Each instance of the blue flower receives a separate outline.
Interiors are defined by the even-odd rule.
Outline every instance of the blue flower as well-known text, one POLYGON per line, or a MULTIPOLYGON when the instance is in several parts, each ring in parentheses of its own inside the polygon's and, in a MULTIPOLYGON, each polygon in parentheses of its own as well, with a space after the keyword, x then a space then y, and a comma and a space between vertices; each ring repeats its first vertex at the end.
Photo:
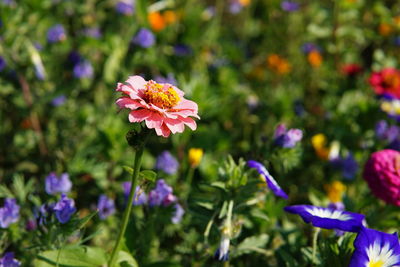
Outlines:
POLYGON ((342 167, 342 173, 345 179, 353 179, 357 172, 358 168, 358 164, 351 153, 349 153, 347 157, 342 159, 341 165, 342 167))
POLYGON ((181 205, 178 203, 176 203, 175 206, 175 211, 172 218, 172 223, 177 224, 180 222, 185 212, 181 205))
POLYGON ((54 43, 62 41, 66 39, 66 34, 64 28, 61 24, 58 24, 50 28, 49 29, 47 33, 47 39, 49 43, 54 43))
POLYGON ((152 206, 159 206, 161 205, 168 206, 172 203, 176 202, 177 198, 173 195, 173 191, 172 187, 167 184, 164 179, 159 179, 156 184, 156 188, 149 193, 149 205, 152 206))
POLYGON ((380 139, 385 139, 386 132, 388 128, 388 123, 384 120, 379 120, 375 125, 375 135, 380 139))
POLYGON ((122 1, 118 1, 115 7, 116 11, 121 14, 128 16, 128 15, 132 15, 134 12, 134 8, 135 8, 133 0, 120 0, 122 1))
POLYGON ((6 198, 4 204, 4 206, 0 208, 0 227, 3 228, 7 228, 9 225, 18 221, 19 217, 20 206, 17 204, 15 199, 10 198, 6 198))
MULTIPOLYGON (((145 193, 141 190, 140 186, 137 186, 135 190, 135 192, 133 200, 133 205, 142 205, 147 203, 147 197, 145 193)), ((124 195, 127 201, 128 198, 130 193, 131 183, 132 182, 124 182, 122 185, 124 193, 124 195)))
POLYGON ((214 256, 215 258, 221 261, 228 261, 229 257, 229 253, 230 239, 228 234, 225 233, 223 233, 227 231, 223 231, 221 238, 220 244, 214 256))
POLYGON ((155 37, 153 33, 149 30, 145 28, 141 28, 136 35, 132 40, 132 44, 133 43, 144 48, 148 48, 154 45, 155 41, 155 37))
POLYGON ((179 167, 179 164, 177 160, 173 157, 171 153, 167 151, 165 151, 161 153, 157 158, 155 166, 155 169, 164 171, 167 174, 172 175, 176 173, 179 167))
POLYGON ((73 73, 74 77, 79 79, 84 78, 91 78, 93 75, 93 68, 90 62, 86 60, 82 60, 75 65, 73 69, 73 73))
POLYGON ((192 54, 192 49, 188 45, 182 44, 176 44, 174 47, 174 54, 182 57, 187 56, 192 54))
POLYGON ((45 179, 45 189, 48 194, 53 195, 57 194, 58 193, 69 193, 72 187, 72 183, 69 178, 69 175, 66 173, 61 174, 58 178, 54 172, 51 172, 45 179))
POLYGON ((4 255, 0 260, 0 267, 19 267, 21 263, 18 260, 14 259, 14 253, 12 252, 8 252, 4 254, 4 255))
POLYGON ((6 66, 6 62, 4 58, 0 56, 0 73, 6 66))
POLYGON ((34 215, 38 222, 38 224, 42 226, 47 224, 47 222, 48 216, 49 216, 53 213, 54 203, 49 203, 51 204, 44 204, 39 207, 34 209, 34 215))
POLYGON ((70 219, 72 215, 72 214, 76 212, 75 204, 73 199, 69 199, 65 194, 61 194, 61 198, 55 205, 53 209, 53 210, 58 221, 63 224, 67 223, 70 219))
POLYGON ((364 215, 356 213, 315 206, 309 205, 295 205, 285 207, 284 210, 288 212, 300 215, 305 223, 311 223, 313 226, 328 229, 336 229, 344 231, 353 232, 358 232, 362 226, 363 221, 365 217, 364 215))
POLYGON ((299 129, 290 129, 286 132, 286 126, 283 124, 279 124, 275 130, 274 139, 275 144, 284 148, 292 148, 302 139, 303 135, 302 131, 299 129))
POLYGON ((250 168, 255 168, 266 180, 266 182, 268 186, 276 196, 281 197, 286 199, 288 198, 287 194, 283 191, 275 180, 270 174, 265 167, 265 166, 258 162, 253 160, 251 160, 247 162, 247 163, 250 168))
POLYGON ((85 28, 82 33, 84 33, 82 34, 88 37, 91 37, 95 39, 99 39, 103 36, 102 35, 100 28, 96 27, 88 27, 90 28, 85 28))
POLYGON ((66 100, 66 96, 64 95, 60 95, 52 99, 51 104, 55 107, 56 107, 60 106, 64 104, 66 100))
POLYGON ((300 7, 300 6, 297 2, 291 1, 283 1, 282 0, 281 5, 282 10, 289 12, 297 11, 300 7))
POLYGON ((115 207, 114 200, 109 198, 106 195, 102 194, 104 195, 100 195, 97 206, 97 208, 99 211, 99 215, 100 219, 104 220, 105 219, 109 216, 115 213, 115 207))
POLYGON ((315 44, 310 42, 305 42, 307 43, 304 43, 301 47, 302 52, 306 54, 311 53, 309 52, 316 51, 321 52, 321 51, 320 47, 315 44))
POLYGON ((177 82, 173 74, 168 72, 167 77, 159 76, 157 76, 153 79, 158 83, 166 83, 177 86, 177 82))
POLYGON ((389 267, 400 266, 400 246, 398 238, 397 233, 389 234, 375 230, 366 228, 363 227, 358 234, 354 242, 355 250, 352 256, 349 267, 369 267, 376 266, 389 267))

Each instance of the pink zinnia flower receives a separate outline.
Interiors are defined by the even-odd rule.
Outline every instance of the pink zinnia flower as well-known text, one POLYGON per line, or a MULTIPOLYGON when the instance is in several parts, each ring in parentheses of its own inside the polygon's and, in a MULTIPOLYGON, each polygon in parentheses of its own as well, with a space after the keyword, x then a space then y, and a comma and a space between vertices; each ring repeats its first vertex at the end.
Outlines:
POLYGON ((400 71, 394 68, 386 68, 378 72, 373 72, 369 78, 369 82, 373 88, 376 94, 381 95, 385 94, 390 95, 397 98, 400 98, 400 71))
POLYGON ((198 114, 198 107, 196 103, 184 98, 184 92, 169 83, 157 83, 153 80, 147 81, 139 76, 130 76, 128 80, 124 84, 118 83, 116 91, 122 92, 124 95, 115 101, 120 108, 127 108, 131 110, 129 114, 129 121, 132 123, 145 121, 147 127, 156 131, 158 136, 168 137, 172 131, 172 134, 184 132, 185 125, 194 130, 197 128, 196 122, 190 117, 199 118, 198 114))
POLYGON ((386 149, 373 153, 370 158, 367 162, 365 166, 363 175, 369 186, 374 195, 388 203, 393 205, 400 206, 400 152, 394 150, 386 149))

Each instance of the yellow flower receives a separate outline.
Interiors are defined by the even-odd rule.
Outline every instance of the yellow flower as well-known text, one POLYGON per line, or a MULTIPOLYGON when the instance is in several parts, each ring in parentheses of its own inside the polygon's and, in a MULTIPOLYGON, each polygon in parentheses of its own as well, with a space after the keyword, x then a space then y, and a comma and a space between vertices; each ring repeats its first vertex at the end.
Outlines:
POLYGON ((198 166, 199 166, 200 163, 202 159, 203 155, 203 150, 200 148, 191 148, 190 150, 189 148, 189 153, 188 158, 189 156, 189 162, 190 166, 194 168, 198 166))
POLYGON ((312 50, 308 55, 307 59, 311 66, 316 68, 321 66, 323 60, 322 55, 316 50, 312 50))
POLYGON ((251 0, 239 0, 240 5, 244 6, 248 6, 251 2, 251 0))
POLYGON ((164 21, 168 24, 170 24, 174 23, 178 20, 178 16, 174 11, 168 10, 170 11, 165 11, 163 14, 164 21))
POLYGON ((346 189, 346 186, 342 183, 339 181, 334 181, 330 184, 325 185, 325 189, 327 193, 328 199, 333 203, 341 202, 343 195, 346 189))
POLYGON ((272 54, 267 57, 267 59, 268 67, 273 71, 279 74, 285 74, 291 71, 291 66, 289 62, 284 58, 276 54, 272 54))
POLYGON ((322 159, 327 160, 329 155, 329 150, 326 146, 327 142, 326 136, 323 134, 316 134, 318 135, 314 135, 311 140, 312 144, 313 147, 318 157, 322 159))

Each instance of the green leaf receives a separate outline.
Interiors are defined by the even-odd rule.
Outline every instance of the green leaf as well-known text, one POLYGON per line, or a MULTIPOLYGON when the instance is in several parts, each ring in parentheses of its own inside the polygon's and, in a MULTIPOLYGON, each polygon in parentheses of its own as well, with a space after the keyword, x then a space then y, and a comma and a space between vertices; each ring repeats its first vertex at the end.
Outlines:
POLYGON ((123 168, 123 169, 132 175, 134 171, 133 168, 132 168, 128 166, 125 165, 121 167, 123 168))
POLYGON ((139 175, 140 178, 146 180, 146 181, 155 182, 156 178, 157 178, 157 174, 153 171, 149 170, 144 170, 140 172, 139 175))
POLYGON ((33 267, 47 267, 54 266, 67 267, 96 267, 101 266, 107 262, 106 254, 101 248, 87 247, 82 247, 73 246, 69 247, 65 247, 61 250, 57 250, 45 251, 39 254, 33 263, 33 267))
POLYGON ((245 239, 238 245, 234 253, 236 257, 237 256, 244 254, 255 252, 259 252, 263 254, 268 254, 268 251, 262 248, 267 244, 267 243, 269 239, 269 235, 265 234, 262 234, 258 236, 253 236, 245 239))
POLYGON ((137 262, 130 253, 129 253, 125 251, 119 251, 118 257, 117 259, 117 263, 120 263, 120 266, 123 267, 137 267, 139 266, 137 262))
POLYGON ((80 220, 79 224, 78 229, 82 229, 98 212, 98 210, 95 211, 90 214, 86 216, 81 219, 80 220))

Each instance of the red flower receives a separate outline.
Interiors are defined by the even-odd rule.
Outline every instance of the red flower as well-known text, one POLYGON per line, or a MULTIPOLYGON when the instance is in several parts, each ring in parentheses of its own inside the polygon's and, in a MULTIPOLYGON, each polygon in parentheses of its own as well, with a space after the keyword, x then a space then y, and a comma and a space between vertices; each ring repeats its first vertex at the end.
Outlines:
POLYGON ((385 94, 390 95, 397 98, 400 98, 400 71, 394 68, 386 68, 378 72, 373 72, 369 78, 369 82, 373 88, 376 94, 380 95, 385 94))
POLYGON ((362 66, 356 63, 351 63, 342 66, 341 71, 344 75, 350 76, 354 76, 361 72, 362 72, 363 69, 362 66))

